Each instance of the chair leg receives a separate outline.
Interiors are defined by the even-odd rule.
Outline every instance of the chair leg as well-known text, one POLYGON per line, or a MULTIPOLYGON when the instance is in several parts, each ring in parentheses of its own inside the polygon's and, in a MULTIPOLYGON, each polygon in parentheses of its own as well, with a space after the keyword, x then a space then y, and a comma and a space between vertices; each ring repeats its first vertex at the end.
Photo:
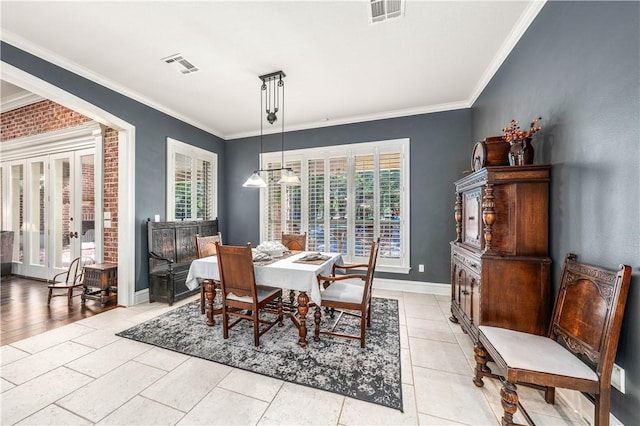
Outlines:
POLYGON ((505 380, 501 389, 500 393, 502 401, 502 405, 504 412, 502 419, 502 425, 505 426, 516 425, 513 421, 513 416, 517 410, 518 401, 517 388, 515 384, 505 380))
POLYGON ((473 383, 478 387, 483 387, 484 383, 482 379, 485 374, 491 374, 491 371, 487 365, 488 359, 488 355, 485 349, 479 341, 474 346, 475 359, 476 363, 475 374, 473 379, 473 383))
POLYGON ((68 291, 67 297, 68 301, 68 305, 72 305, 73 289, 74 288, 69 288, 68 291))
POLYGON ((366 313, 362 312, 361 316, 361 320, 360 329, 361 327, 360 336, 360 344, 361 348, 365 348, 365 340, 366 324, 367 322, 366 317, 366 313))
POLYGON ((259 335, 260 331, 259 326, 259 310, 256 308, 253 313, 253 322, 254 340, 254 344, 256 347, 259 346, 259 335))
POLYGON ((50 288, 48 292, 47 306, 48 304, 49 306, 52 298, 52 289, 50 288))
POLYGON ((555 387, 547 387, 545 391, 545 400, 547 403, 552 405, 555 404, 555 387))
POLYGON ((604 389, 603 390, 601 385, 601 393, 595 395, 595 399, 594 426, 608 426, 610 419, 610 388, 604 389))

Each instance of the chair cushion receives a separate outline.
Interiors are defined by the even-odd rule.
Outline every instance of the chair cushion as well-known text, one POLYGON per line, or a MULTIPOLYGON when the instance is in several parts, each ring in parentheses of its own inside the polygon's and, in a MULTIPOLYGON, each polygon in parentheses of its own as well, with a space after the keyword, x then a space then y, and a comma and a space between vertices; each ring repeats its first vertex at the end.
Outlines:
POLYGON ((598 376, 591 368, 557 342, 547 337, 495 327, 485 326, 480 326, 479 330, 491 343, 504 360, 508 368, 542 372, 557 375, 580 378, 594 381, 598 381, 598 376))
MULTIPOLYGON (((351 280, 346 280, 344 281, 337 281, 332 283, 322 294, 322 301, 328 300, 333 301, 359 304, 362 302, 364 287, 362 284, 358 284, 350 283, 351 280)), ((353 280, 357 282, 362 280, 353 280)))
MULTIPOLYGON (((256 288, 257 292, 258 302, 259 302, 267 298, 280 291, 282 289, 267 286, 257 285, 256 288)), ((247 303, 252 303, 252 298, 249 296, 237 296, 232 293, 228 293, 226 298, 239 301, 247 303)))

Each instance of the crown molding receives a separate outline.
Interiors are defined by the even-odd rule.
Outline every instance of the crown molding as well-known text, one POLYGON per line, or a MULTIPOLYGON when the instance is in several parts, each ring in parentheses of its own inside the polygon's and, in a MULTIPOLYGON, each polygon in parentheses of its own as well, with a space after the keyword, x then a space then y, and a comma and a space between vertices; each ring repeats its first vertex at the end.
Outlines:
POLYGON ((2 101, 0 107, 0 112, 7 112, 16 109, 39 102, 46 99, 34 93, 26 91, 19 93, 2 98, 2 101))
POLYGON ((220 131, 209 127, 188 117, 184 116, 173 110, 157 103, 136 92, 82 66, 72 61, 67 60, 48 50, 36 45, 25 39, 9 31, 2 29, 1 40, 28 53, 87 79, 116 92, 177 119, 224 139, 224 135, 220 131))
POLYGON ((527 8, 516 23, 489 65, 481 77, 476 87, 472 92, 467 102, 471 107, 476 101, 521 38, 548 0, 535 0, 528 4, 527 8))
MULTIPOLYGON (((468 108, 471 106, 467 101, 449 103, 397 110, 371 114, 354 116, 336 120, 329 120, 322 122, 309 122, 287 127, 285 133, 294 131, 305 130, 342 125, 360 123, 371 121, 405 117, 430 113, 442 112, 468 108)), ((261 135, 259 131, 249 131, 226 135, 225 140, 230 140, 261 135)), ((280 129, 263 131, 263 135, 280 133, 280 129)))

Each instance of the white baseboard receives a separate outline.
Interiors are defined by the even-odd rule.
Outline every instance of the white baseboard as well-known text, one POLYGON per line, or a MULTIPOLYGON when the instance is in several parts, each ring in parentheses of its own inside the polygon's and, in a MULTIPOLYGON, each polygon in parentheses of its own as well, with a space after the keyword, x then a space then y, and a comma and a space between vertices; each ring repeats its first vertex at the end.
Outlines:
POLYGON ((134 297, 134 305, 142 303, 148 303, 149 301, 149 289, 142 289, 144 290, 137 291, 135 292, 134 297))
POLYGON ((447 296, 451 294, 451 288, 450 284, 435 283, 415 281, 375 278, 373 282, 373 287, 377 289, 393 291, 399 291, 415 293, 429 294, 447 296))

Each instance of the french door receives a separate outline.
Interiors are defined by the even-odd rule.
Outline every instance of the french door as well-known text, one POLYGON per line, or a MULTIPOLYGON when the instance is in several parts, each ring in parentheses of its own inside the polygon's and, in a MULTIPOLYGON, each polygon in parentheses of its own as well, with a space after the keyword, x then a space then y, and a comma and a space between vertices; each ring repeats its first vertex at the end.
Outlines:
POLYGON ((3 202, 3 222, 7 228, 14 231, 13 273, 44 279, 50 278, 58 272, 65 270, 73 259, 81 256, 89 260, 95 259, 95 243, 96 169, 94 148, 66 152, 62 152, 3 163, 3 202))

